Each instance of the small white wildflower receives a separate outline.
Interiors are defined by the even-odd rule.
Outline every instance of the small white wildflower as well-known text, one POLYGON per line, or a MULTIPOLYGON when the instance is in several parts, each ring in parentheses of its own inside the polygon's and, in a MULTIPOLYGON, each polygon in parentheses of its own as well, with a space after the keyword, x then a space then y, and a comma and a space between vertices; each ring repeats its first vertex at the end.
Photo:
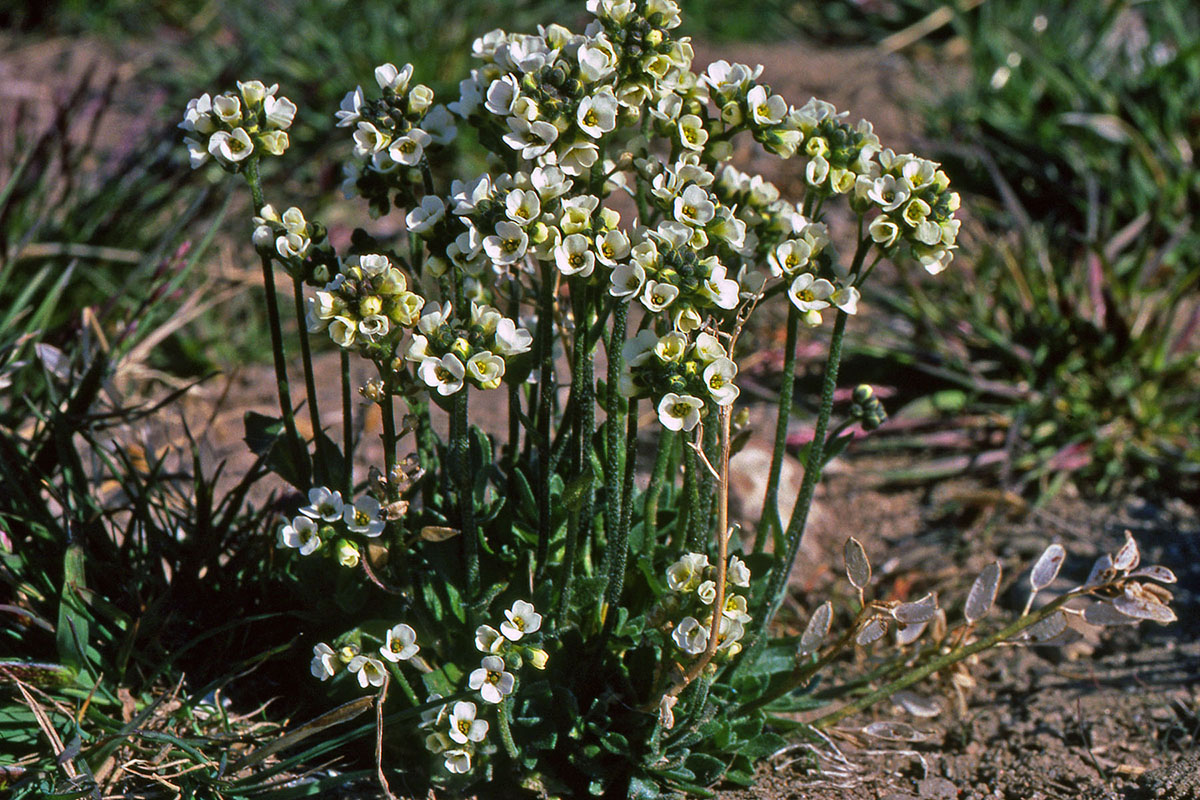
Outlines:
POLYGON ((733 381, 737 373, 737 364, 726 357, 719 357, 711 362, 704 370, 703 379, 715 403, 719 406, 727 406, 733 403, 739 395, 740 391, 733 381))
POLYGON ((487 390, 497 388, 501 383, 505 370, 505 363, 503 358, 488 351, 474 354, 466 363, 466 374, 482 389, 487 390))
POLYGON ((369 686, 379 687, 383 685, 387 676, 386 667, 377 659, 361 655, 357 655, 347 665, 348 671, 355 674, 361 687, 365 689, 369 686))
POLYGON ((263 107, 267 123, 279 130, 284 130, 290 127, 297 111, 296 105, 286 97, 277 97, 269 96, 263 99, 263 107))
POLYGON ((692 616, 686 616, 676 627, 672 634, 672 638, 676 645, 688 655, 698 655, 706 651, 709 633, 709 629, 692 616))
POLYGON ((521 226, 507 220, 501 220, 496 225, 494 234, 483 239, 483 250, 496 265, 506 265, 514 263, 524 257, 528 247, 528 236, 521 226))
POLYGON ((460 744, 471 742, 477 743, 483 741, 486 736, 489 726, 487 722, 476 718, 477 710, 474 703, 467 701, 458 701, 454 706, 449 719, 450 726, 449 737, 454 741, 460 744))
POLYGON ((314 553, 321 545, 321 541, 316 523, 308 516, 298 516, 292 519, 291 524, 283 526, 280 530, 278 536, 278 546, 297 549, 303 557, 314 553))
POLYGON ((533 336, 529 331, 516 325, 511 319, 503 318, 497 324, 494 336, 495 344, 494 350, 501 356, 509 357, 527 352, 532 348, 533 336))
POLYGON ((340 492, 322 486, 310 489, 308 493, 309 505, 299 509, 300 513, 315 519, 319 519, 331 522, 341 519, 344 504, 340 492))
POLYGON ((743 561, 736 555, 731 555, 729 561, 727 572, 727 580, 736 587, 749 588, 751 575, 749 569, 743 561))
POLYGON ((829 299, 834 294, 834 287, 830 282, 824 279, 818 279, 811 273, 802 273, 794 279, 788 291, 788 295, 795 307, 802 312, 819 311, 830 306, 829 299))
POLYGON ((470 771, 471 767, 471 757, 469 752, 464 749, 452 749, 445 751, 444 765, 449 772, 460 774, 470 771))
POLYGON ((381 507, 379 501, 369 495, 363 495, 352 505, 347 505, 343 512, 343 521, 350 531, 358 533, 368 537, 377 537, 384 531, 385 523, 381 515, 381 507))
POLYGON ((670 566, 667 571, 667 584, 672 590, 685 593, 693 591, 698 584, 705 568, 709 566, 708 556, 702 553, 687 553, 670 566))
POLYGON ((646 272, 639 264, 635 263, 617 264, 610 275, 610 284, 609 293, 615 297, 627 297, 638 294, 641 290, 646 280, 646 272))
POLYGON ((651 312, 660 312, 672 303, 679 294, 679 288, 669 283, 647 280, 640 298, 644 306, 651 312))
POLYGON ((617 99, 610 88, 606 87, 594 95, 585 97, 579 104, 576 117, 579 127, 585 134, 594 139, 598 139, 605 134, 615 129, 618 106, 617 99))
POLYGON ((428 195, 421 200, 420 205, 410 211, 406 217, 405 222, 409 232, 420 234, 430 231, 445 215, 445 204, 442 199, 434 195, 428 195))
POLYGON ((567 236, 554 250, 555 263, 561 273, 565 275, 577 275, 581 277, 590 276, 594 270, 595 256, 591 251, 589 241, 583 234, 573 234, 567 236))
POLYGON ((341 101, 340 108, 335 114, 337 127, 348 127, 357 123, 361 120, 361 109, 366 100, 361 87, 357 87, 352 91, 347 93, 341 101))
POLYGON ((660 422, 667 430, 678 431, 691 431, 699 422, 703 401, 690 395, 680 395, 671 391, 663 397, 658 406, 658 414, 660 422))
POLYGON ((337 658, 334 650, 328 645, 324 643, 318 643, 313 649, 313 657, 310 667, 312 675, 320 680, 325 681, 334 676, 340 667, 340 662, 337 658))
POLYGON ((504 612, 508 620, 500 625, 500 632, 511 641, 519 641, 525 634, 535 632, 541 628, 542 615, 538 614, 531 603, 518 599, 509 610, 504 612))
POLYGON ((473 690, 479 691, 484 701, 494 704, 501 702, 505 696, 512 693, 515 683, 515 679, 513 675, 505 670, 505 664, 502 658, 493 655, 484 657, 481 662, 481 667, 471 672, 468 679, 468 686, 473 690))
POLYGON ((465 372, 465 367, 456 355, 448 353, 439 358, 430 358, 422 361, 418 369, 419 376, 430 388, 435 388, 440 395, 445 396, 451 395, 462 389, 465 372))
POLYGON ((376 80, 381 90, 398 94, 405 93, 413 71, 413 64, 406 64, 398 70, 392 63, 386 63, 376 67, 374 73, 376 80))
POLYGON ((490 654, 494 654, 499 652, 505 642, 505 638, 500 632, 488 625, 481 625, 476 629, 475 636, 475 643, 478 650, 484 653, 490 654))
POLYGON ((238 163, 250 156, 253 151, 253 145, 246 131, 240 127, 231 131, 218 131, 209 138, 208 149, 210 154, 219 159, 229 163, 238 163))
POLYGON ((380 648, 381 655, 389 661, 394 662, 402 661, 411 659, 420 649, 416 642, 416 631, 410 626, 401 622, 387 631, 385 644, 380 648))
POLYGON ((697 587, 696 592, 702 603, 706 605, 710 605, 716 600, 716 585, 714 580, 705 580, 697 587))

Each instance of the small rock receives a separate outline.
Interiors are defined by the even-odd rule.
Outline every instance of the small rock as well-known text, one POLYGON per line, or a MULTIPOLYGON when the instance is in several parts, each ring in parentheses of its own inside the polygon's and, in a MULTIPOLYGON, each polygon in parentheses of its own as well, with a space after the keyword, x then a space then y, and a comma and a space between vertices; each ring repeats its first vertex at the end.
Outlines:
POLYGON ((933 777, 921 781, 918 785, 921 800, 955 800, 958 796, 958 791, 954 784, 945 778, 933 777))

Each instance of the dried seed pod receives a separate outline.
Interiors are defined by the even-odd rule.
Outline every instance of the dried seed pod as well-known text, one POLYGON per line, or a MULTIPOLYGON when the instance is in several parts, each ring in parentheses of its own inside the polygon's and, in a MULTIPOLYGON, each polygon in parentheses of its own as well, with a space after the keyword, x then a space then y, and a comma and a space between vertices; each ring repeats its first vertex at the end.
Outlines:
POLYGON ((844 548, 844 557, 846 572, 851 583, 860 591, 866 587, 870 580, 871 574, 871 567, 863 546, 856 538, 852 537, 846 541, 844 548))
POLYGON ((906 646, 913 643, 920 637, 928 625, 927 621, 914 624, 906 625, 901 625, 897 631, 897 644, 900 646, 906 646))
POLYGON ((438 542, 445 541, 458 535, 462 532, 459 529, 442 526, 434 526, 424 526, 420 531, 420 535, 421 539, 431 542, 438 542))
POLYGON ((892 611, 893 617, 898 621, 905 624, 913 624, 927 622, 932 619, 937 610, 937 599, 936 594, 931 593, 917 601, 897 605, 892 611))
POLYGON ((1142 577, 1157 581, 1161 583, 1166 583, 1171 584, 1176 583, 1177 579, 1174 573, 1168 568, 1158 565, 1140 567, 1129 574, 1129 578, 1142 577))
POLYGON ((1142 591, 1142 587, 1138 584, 1134 583, 1127 586, 1124 594, 1113 599, 1112 606, 1121 613, 1137 619, 1146 619, 1165 624, 1176 621, 1177 617, 1171 609, 1151 593, 1142 591))
POLYGON ((860 645, 867 645, 877 640, 886 634, 888 626, 886 619, 882 617, 874 617, 864 623, 857 633, 855 641, 860 645))
POLYGON ((923 718, 930 718, 938 716, 942 710, 940 705, 936 700, 905 690, 898 692, 891 698, 893 702, 907 712, 915 716, 923 718))
POLYGON ((1140 560, 1140 554, 1137 545, 1132 536, 1131 531, 1125 531, 1126 542, 1117 553, 1113 560, 1113 567, 1120 572, 1128 572, 1136 568, 1140 560))
POLYGON ((823 642, 829 631, 832 615, 832 607, 830 602, 826 601, 814 611, 799 642, 797 652, 798 656, 806 656, 817 651, 823 642))
POLYGON ((1093 587, 1102 585, 1107 583, 1115 577, 1114 564, 1112 557, 1108 554, 1104 554, 1097 559, 1094 564, 1084 585, 1086 587, 1093 587))
POLYGON ((1032 643, 1043 643, 1063 633, 1067 627, 1066 614, 1059 610, 1027 629, 1025 633, 1026 638, 1032 643))
POLYGON ((1138 623, 1140 619, 1123 614, 1107 602, 1095 602, 1084 609, 1083 618, 1089 624, 1100 627, 1106 627, 1124 625, 1132 625, 1138 623))
POLYGON ((862 728, 863 733, 876 738, 892 741, 905 742, 920 742, 928 739, 930 734, 917 729, 907 723, 896 721, 879 721, 868 724, 862 728))
POLYGON ((1051 584, 1057 576, 1067 553, 1062 546, 1056 543, 1047 547, 1035 564, 1031 573, 1030 580, 1033 590, 1037 592, 1051 584))
POLYGON ((986 617, 994 603, 1001 574, 1001 566, 999 562, 993 562, 985 567, 975 581, 968 596, 964 609, 964 616, 971 625, 986 617))

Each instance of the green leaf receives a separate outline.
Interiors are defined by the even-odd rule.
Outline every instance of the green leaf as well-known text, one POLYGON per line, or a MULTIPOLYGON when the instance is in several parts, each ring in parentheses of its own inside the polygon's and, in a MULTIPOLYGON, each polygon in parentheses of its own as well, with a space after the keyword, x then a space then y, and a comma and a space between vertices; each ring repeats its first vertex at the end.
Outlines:
POLYGON ((687 767, 696 774, 696 782, 703 784, 716 782, 724 774, 726 767, 726 762, 706 753, 693 753, 687 760, 687 767))
POLYGON ((628 796, 629 800, 658 800, 661 796, 657 782, 649 778, 639 776, 635 776, 631 779, 628 791, 628 796))
POLYGON ((578 510, 582 505, 583 499, 587 491, 593 488, 596 471, 590 460, 584 464, 580 473, 571 478, 565 488, 563 500, 565 506, 572 511, 578 510))
POLYGON ((84 569, 85 559, 83 548, 77 544, 72 544, 67 547, 64 557, 64 574, 56 633, 56 643, 60 661, 65 665, 77 671, 83 671, 87 662, 87 643, 89 631, 89 620, 78 591, 86 588, 84 569))

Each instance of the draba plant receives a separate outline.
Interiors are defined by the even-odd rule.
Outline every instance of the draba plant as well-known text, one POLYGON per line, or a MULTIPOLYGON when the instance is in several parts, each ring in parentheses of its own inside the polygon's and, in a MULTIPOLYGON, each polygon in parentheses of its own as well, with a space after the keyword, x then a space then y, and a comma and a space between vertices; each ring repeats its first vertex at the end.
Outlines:
MULTIPOLYGON (((761 69, 718 61, 697 74, 674 0, 589 0, 593 19, 581 35, 554 24, 531 36, 492 30, 472 45, 478 63, 452 102, 441 106, 408 66, 378 66, 375 89, 348 92, 336 117, 354 150, 345 167, 345 190, 400 232, 377 237, 360 230, 342 247, 295 206, 281 212, 263 198, 259 160, 283 153, 296 108, 272 87, 244 81, 235 92, 193 100, 183 121, 194 166, 210 161, 247 178, 257 211, 253 240, 263 263, 282 418, 250 417, 247 441, 308 499, 278 531, 278 543, 315 582, 313 611, 331 633, 311 632, 311 673, 337 694, 375 695, 378 778, 385 789, 400 774, 407 792, 487 790, 488 796, 653 797, 672 792, 702 793, 718 779, 750 783, 754 763, 785 743, 765 725, 771 712, 820 703, 804 693, 814 673, 852 641, 865 648, 897 622, 907 625, 901 666, 949 665, 980 649, 969 631, 922 647, 911 629, 938 614, 935 597, 911 607, 862 601, 849 638, 821 651, 831 609, 801 638, 771 640, 768 627, 780 607, 822 467, 848 440, 844 425, 831 422, 842 342, 862 285, 880 259, 938 274, 955 252, 957 197, 937 163, 884 149, 867 122, 853 123, 818 99, 795 108, 759 80, 761 69), (742 330, 756 308, 771 301, 787 305, 787 357, 763 521, 744 539, 729 522, 728 469, 742 330), (798 339, 831 328, 820 404, 801 489, 785 519, 778 498, 798 339), (291 277, 313 441, 298 436, 273 277, 278 267, 291 277), (376 373, 357 390, 381 411, 383 463, 355 476, 350 358, 369 360, 376 373), (807 186, 798 204, 729 163, 738 136, 800 166, 807 186), (342 354, 342 445, 326 432, 317 402, 309 336, 328 342, 342 354), (469 129, 492 155, 491 171, 441 187, 431 167, 469 129), (823 220, 836 203, 853 219, 848 253, 839 253, 823 220), (470 411, 506 409, 508 420, 485 432, 470 411), (648 470, 638 466, 643 442, 655 449, 648 470)), ((863 386, 852 410, 870 428, 884 418, 878 400, 863 386)), ((864 588, 870 570, 860 548, 850 553, 852 581, 864 588)), ((1051 615, 1056 606, 1026 614, 991 645, 1051 615)))

